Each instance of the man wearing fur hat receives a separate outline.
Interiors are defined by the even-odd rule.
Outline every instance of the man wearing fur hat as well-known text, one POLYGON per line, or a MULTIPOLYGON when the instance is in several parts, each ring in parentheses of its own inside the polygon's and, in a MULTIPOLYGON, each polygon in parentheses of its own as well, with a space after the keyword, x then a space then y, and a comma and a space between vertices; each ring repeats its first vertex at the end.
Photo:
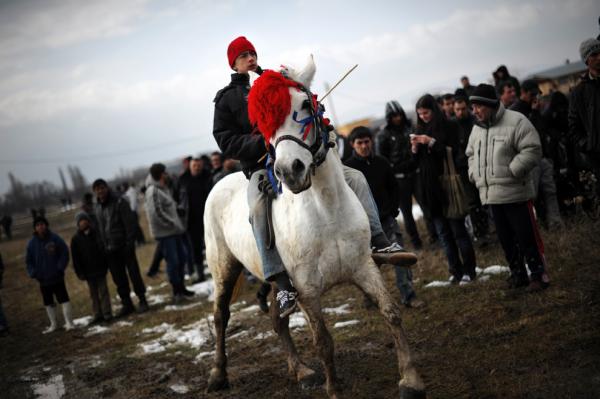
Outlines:
MULTIPOLYGON (((593 171, 597 179, 600 178, 600 36, 595 39, 591 38, 582 42, 580 46, 580 56, 589 69, 582 75, 580 83, 572 90, 568 119, 569 125, 569 135, 574 142, 578 151, 584 155, 589 166, 593 171)), ((600 195, 600 184, 597 188, 600 195)))
POLYGON ((509 288, 528 286, 528 291, 540 291, 548 286, 542 242, 533 213, 534 187, 530 171, 539 163, 542 152, 539 135, 527 118, 519 112, 505 109, 498 99, 494 87, 486 84, 479 84, 469 99, 473 106, 476 123, 469 138, 467 149, 469 179, 478 187, 482 204, 490 207, 495 222, 497 234, 511 271, 509 282, 509 288), (531 274, 529 280, 525 267, 526 262, 531 274))

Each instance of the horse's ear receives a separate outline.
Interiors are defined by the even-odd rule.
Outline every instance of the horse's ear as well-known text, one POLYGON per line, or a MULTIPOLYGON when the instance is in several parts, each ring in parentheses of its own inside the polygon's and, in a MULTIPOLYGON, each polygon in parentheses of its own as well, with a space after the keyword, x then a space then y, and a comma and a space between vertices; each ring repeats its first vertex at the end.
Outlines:
POLYGON ((250 86, 253 86, 255 81, 261 76, 253 71, 248 71, 250 79, 250 86))
POLYGON ((316 64, 315 66, 313 55, 311 54, 308 59, 306 66, 299 72, 297 80, 305 86, 305 87, 310 88, 311 84, 316 72, 316 64))

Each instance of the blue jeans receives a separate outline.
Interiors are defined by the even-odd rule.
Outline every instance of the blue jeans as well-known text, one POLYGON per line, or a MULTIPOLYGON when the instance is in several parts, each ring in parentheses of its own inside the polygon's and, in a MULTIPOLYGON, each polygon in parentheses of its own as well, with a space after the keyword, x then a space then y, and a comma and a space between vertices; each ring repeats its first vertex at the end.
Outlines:
MULTIPOLYGON (((266 242, 268 235, 268 230, 266 212, 267 200, 266 195, 258 189, 259 180, 266 179, 266 169, 256 171, 252 174, 249 183, 247 194, 250 216, 250 221, 262 263, 264 276, 267 280, 277 274, 285 270, 284 266, 275 246, 271 249, 267 248, 266 242)), ((344 178, 350 188, 354 191, 367 214, 369 221, 371 232, 371 236, 375 236, 384 232, 380 221, 377 207, 365 177, 360 171, 343 165, 344 178)))
MULTIPOLYGON (((401 294, 403 304, 408 304, 416 295, 416 294, 413 288, 412 277, 412 272, 409 267, 395 265, 396 285, 401 294)), ((383 227, 385 233, 390 242, 394 243, 395 242, 402 245, 402 238, 397 221, 393 216, 389 215, 381 220, 381 224, 383 227)))
POLYGON ((476 276, 475 268, 476 264, 475 254, 471 240, 465 226, 465 222, 464 218, 456 219, 451 219, 443 217, 435 217, 433 220, 439 237, 447 258, 449 270, 450 274, 459 280, 465 275, 472 277, 476 276))
POLYGON ((182 235, 170 235, 172 236, 162 237, 157 239, 160 245, 160 249, 166 261, 167 267, 167 274, 170 282, 174 288, 183 285, 184 279, 184 267, 186 260, 186 255, 184 247, 182 235))

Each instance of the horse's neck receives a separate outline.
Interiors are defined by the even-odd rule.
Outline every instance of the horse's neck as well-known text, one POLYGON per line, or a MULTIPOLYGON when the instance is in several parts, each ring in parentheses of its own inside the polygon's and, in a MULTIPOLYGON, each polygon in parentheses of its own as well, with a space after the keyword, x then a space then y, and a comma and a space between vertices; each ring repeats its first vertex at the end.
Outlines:
POLYGON ((315 174, 312 179, 312 185, 310 191, 315 201, 319 203, 324 207, 333 207, 337 209, 348 205, 350 203, 345 199, 350 193, 344 177, 343 167, 340 158, 334 153, 331 150, 327 155, 326 159, 316 170, 315 174))

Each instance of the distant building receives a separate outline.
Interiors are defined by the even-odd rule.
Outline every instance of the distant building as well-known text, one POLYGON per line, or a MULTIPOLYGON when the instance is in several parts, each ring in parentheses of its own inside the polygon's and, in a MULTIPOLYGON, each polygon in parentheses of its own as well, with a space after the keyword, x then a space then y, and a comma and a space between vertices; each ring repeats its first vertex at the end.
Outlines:
POLYGON ((579 82, 580 76, 588 67, 581 61, 571 63, 568 59, 565 64, 545 70, 535 73, 527 77, 527 79, 533 79, 537 81, 543 95, 548 95, 555 91, 559 91, 567 95, 569 94, 571 89, 579 82))

